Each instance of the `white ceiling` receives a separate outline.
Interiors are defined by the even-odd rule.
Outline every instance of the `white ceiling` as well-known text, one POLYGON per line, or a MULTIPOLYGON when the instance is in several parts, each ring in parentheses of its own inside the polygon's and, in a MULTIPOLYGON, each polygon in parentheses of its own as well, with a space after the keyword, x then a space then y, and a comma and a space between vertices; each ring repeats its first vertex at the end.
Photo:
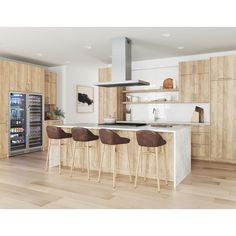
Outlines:
POLYGON ((160 28, 147 28, 134 27, 128 28, 124 27, 120 28, 66 28, 17 28, 0 28, 0 56, 18 60, 22 60, 34 63, 51 66, 58 65, 64 65, 68 61, 73 64, 84 64, 96 60, 100 60, 105 63, 111 63, 111 39, 115 37, 126 36, 132 40, 132 61, 150 59, 154 59, 187 55, 236 50, 236 28, 160 28), (172 35, 168 38, 161 36, 165 33, 169 33, 172 35), (180 50, 177 49, 178 46, 184 46, 184 49, 180 50), (86 46, 93 46, 89 51, 86 46))

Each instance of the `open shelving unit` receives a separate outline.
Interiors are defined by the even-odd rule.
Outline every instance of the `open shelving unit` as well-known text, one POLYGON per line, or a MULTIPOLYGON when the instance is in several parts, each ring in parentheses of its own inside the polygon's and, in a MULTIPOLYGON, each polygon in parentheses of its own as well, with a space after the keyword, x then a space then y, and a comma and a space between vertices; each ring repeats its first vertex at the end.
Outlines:
POLYGON ((178 89, 160 89, 150 88, 152 89, 148 89, 132 90, 124 90, 121 92, 126 94, 129 93, 142 93, 157 92, 177 92, 180 90, 178 89))

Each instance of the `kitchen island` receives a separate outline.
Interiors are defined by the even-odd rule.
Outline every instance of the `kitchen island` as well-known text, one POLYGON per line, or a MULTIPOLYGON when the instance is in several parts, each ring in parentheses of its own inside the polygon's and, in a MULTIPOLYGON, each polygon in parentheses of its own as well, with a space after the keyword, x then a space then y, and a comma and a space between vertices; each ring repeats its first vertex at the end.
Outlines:
MULTIPOLYGON (((141 130, 150 130, 158 132, 168 142, 164 147, 166 152, 160 152, 160 179, 164 179, 164 153, 168 161, 168 181, 173 183, 174 189, 191 171, 191 127, 185 126, 157 127, 153 127, 149 125, 138 126, 118 125, 104 125, 85 123, 60 125, 57 126, 63 128, 66 132, 70 132, 71 128, 76 127, 83 127, 91 130, 94 134, 98 134, 98 129, 104 128, 113 130, 123 137, 131 138, 128 147, 128 154, 131 160, 131 168, 134 175, 136 166, 138 145, 136 139, 136 131, 141 130)), ((126 159, 127 151, 125 145, 120 145, 118 154, 117 163, 118 168, 117 171, 118 174, 128 175, 129 172, 127 158, 126 159)), ((97 141, 96 149, 91 149, 92 154, 90 164, 92 170, 98 171, 98 162, 100 158, 101 142, 97 141), (99 154, 97 159, 97 153, 99 154)), ((53 145, 49 155, 49 166, 52 167, 58 165, 59 161, 59 149, 58 145, 53 145)), ((72 155, 70 148, 66 150, 63 144, 61 148, 62 164, 64 166, 70 167, 71 163, 72 155)), ((147 178, 155 178, 155 161, 154 157, 150 155, 147 162, 147 178)), ((112 172, 110 153, 108 152, 106 157, 104 159, 103 171, 110 173, 112 172)), ((86 154, 79 148, 76 154, 77 158, 76 159, 75 167, 82 168, 82 157, 86 154)), ((144 159, 141 162, 141 170, 138 176, 144 176, 143 169, 144 159)), ((55 139, 54 143, 57 142, 55 139)), ((86 162, 85 167, 86 169, 86 162)))

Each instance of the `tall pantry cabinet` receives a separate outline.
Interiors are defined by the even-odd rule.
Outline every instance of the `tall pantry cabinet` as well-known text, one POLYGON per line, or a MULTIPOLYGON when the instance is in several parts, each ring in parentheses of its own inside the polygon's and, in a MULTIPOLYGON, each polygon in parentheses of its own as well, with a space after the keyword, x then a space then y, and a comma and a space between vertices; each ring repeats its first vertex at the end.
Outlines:
POLYGON ((210 102, 211 110, 211 160, 225 162, 236 163, 236 144, 235 146, 236 138, 236 56, 226 56, 220 57, 211 58, 211 79, 210 83, 211 93, 211 98, 210 102))

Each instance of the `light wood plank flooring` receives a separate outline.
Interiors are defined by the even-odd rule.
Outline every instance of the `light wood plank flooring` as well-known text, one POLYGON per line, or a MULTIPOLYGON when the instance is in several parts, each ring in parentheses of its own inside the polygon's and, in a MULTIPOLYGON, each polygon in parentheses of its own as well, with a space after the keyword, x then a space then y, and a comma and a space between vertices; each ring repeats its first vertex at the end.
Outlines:
POLYGON ((161 185, 161 193, 157 193, 155 185, 155 181, 149 181, 145 184, 140 178, 137 190, 133 188, 133 184, 130 184, 128 176, 118 176, 117 183, 117 187, 114 191, 112 187, 111 175, 107 174, 102 175, 102 179, 101 183, 96 183, 97 173, 92 173, 92 177, 90 181, 87 180, 87 174, 77 170, 74 171, 74 178, 69 178, 69 169, 63 169, 61 177, 58 173, 57 168, 53 169, 51 173, 44 172, 44 167, 46 152, 38 152, 14 157, 7 160, 0 160, 0 208, 129 208, 222 208, 236 208, 236 165, 213 163, 194 161, 192 165, 192 173, 179 185, 175 191, 167 186, 161 185))

